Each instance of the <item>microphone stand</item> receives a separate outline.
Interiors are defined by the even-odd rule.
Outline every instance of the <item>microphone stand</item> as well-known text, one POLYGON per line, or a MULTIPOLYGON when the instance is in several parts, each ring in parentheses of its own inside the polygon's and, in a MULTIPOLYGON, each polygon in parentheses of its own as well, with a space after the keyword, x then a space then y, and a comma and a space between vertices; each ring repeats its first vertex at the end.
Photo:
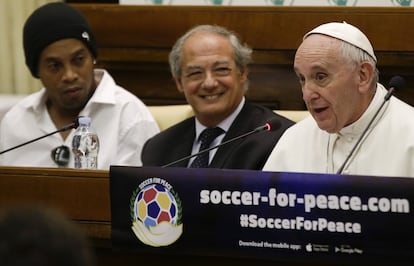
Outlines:
POLYGON ((235 141, 248 136, 257 132, 265 130, 271 130, 271 126, 267 124, 263 126, 261 126, 251 131, 236 137, 223 142, 215 146, 204 149, 194 154, 181 158, 177 160, 161 166, 163 168, 168 167, 172 165, 176 164, 183 161, 199 155, 227 144, 231 142, 235 141))
POLYGON ((79 124, 76 118, 76 121, 61 128, 55 131, 42 136, 31 140, 26 142, 10 148, 2 151, 1 150, 0 155, 12 150, 16 149, 23 146, 31 143, 49 136, 57 133, 66 131, 73 128, 77 128, 79 124))
POLYGON ((382 109, 385 104, 390 98, 395 89, 396 88, 392 87, 387 91, 389 92, 385 95, 384 100, 379 108, 378 108, 376 112, 361 135, 343 163, 336 173, 337 174, 342 174, 343 171, 345 167, 349 161, 351 157, 354 153, 357 148, 367 133, 370 128, 370 127, 375 120, 378 115, 382 109))

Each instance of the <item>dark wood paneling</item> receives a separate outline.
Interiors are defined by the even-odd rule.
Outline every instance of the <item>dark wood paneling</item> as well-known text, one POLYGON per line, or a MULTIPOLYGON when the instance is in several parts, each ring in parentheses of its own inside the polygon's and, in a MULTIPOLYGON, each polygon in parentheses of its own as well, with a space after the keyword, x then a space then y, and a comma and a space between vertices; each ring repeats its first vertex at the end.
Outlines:
POLYGON ((33 201, 40 203, 54 206, 59 208, 72 218, 76 220, 88 220, 100 222, 110 222, 111 218, 110 208, 109 187, 109 175, 108 171, 99 170, 93 171, 83 170, 48 168, 1 167, 0 168, 0 207, 20 202, 33 201))
POLYGON ((299 110, 304 109, 300 87, 293 72, 293 60, 295 51, 300 43, 303 34, 319 24, 331 21, 346 21, 361 28, 371 40, 377 55, 381 81, 385 86, 393 75, 401 75, 407 80, 407 87, 395 95, 410 104, 414 105, 414 35, 414 8, 356 7, 287 7, 185 6, 128 6, 112 4, 72 4, 86 16, 96 34, 99 50, 98 65, 107 68, 119 84, 131 91, 149 105, 179 104, 185 102, 184 98, 177 90, 169 72, 168 54, 176 39, 191 27, 200 24, 219 24, 237 32, 243 41, 249 44, 254 50, 254 61, 250 68, 250 87, 247 96, 250 100, 267 106, 273 109, 288 109, 299 110))

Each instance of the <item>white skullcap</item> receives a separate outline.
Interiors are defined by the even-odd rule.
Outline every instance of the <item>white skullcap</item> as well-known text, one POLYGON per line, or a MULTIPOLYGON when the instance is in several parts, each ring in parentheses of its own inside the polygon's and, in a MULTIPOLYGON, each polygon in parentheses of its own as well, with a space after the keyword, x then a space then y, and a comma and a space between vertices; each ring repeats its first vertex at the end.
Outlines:
POLYGON ((351 44, 363 50, 369 54, 376 62, 377 60, 372 46, 366 35, 357 28, 345 22, 341 23, 337 22, 332 22, 330 23, 323 24, 315 28, 304 35, 303 39, 307 38, 310 34, 321 34, 333 37, 341 40, 351 44))

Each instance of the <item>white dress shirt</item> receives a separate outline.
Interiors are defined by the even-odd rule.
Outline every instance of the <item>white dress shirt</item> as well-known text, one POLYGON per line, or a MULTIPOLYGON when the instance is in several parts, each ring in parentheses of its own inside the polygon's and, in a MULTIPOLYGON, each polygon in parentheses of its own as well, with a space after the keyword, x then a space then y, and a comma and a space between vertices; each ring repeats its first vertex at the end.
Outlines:
MULTIPOLYGON (((159 132, 158 126, 147 107, 136 96, 117 85, 111 76, 104 69, 95 69, 95 75, 98 85, 94 94, 79 115, 92 117, 91 127, 97 132, 100 142, 100 148, 98 156, 98 169, 108 170, 110 165, 124 165, 141 166, 141 150, 146 140, 159 132)), ((0 147, 1 151, 57 130, 46 108, 46 93, 44 87, 38 92, 31 94, 15 105, 4 117, 0 124, 0 147)), ((57 167, 56 163, 51 159, 51 151, 61 145, 71 146, 74 129, 72 129, 68 137, 64 140, 60 134, 55 134, 25 146, 0 155, 0 165, 11 166, 57 167)), ((73 155, 71 154, 68 167, 74 167, 73 155)))

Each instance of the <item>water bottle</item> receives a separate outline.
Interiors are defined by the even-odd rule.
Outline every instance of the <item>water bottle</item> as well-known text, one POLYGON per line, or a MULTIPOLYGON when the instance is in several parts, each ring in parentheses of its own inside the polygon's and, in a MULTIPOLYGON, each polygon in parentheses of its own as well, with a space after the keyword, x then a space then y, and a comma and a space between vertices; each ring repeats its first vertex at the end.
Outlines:
POLYGON ((75 132, 74 136, 72 140, 72 149, 74 156, 74 168, 85 169, 97 169, 98 156, 99 146, 99 140, 97 135, 90 126, 91 122, 91 117, 78 117, 79 126, 75 132))

